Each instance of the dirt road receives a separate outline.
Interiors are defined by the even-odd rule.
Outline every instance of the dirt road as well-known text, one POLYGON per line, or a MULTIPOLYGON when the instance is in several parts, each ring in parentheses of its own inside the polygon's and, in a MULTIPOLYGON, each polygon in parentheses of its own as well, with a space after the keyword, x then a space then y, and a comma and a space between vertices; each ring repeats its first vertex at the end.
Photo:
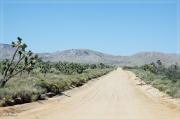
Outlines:
POLYGON ((19 119, 180 119, 180 111, 176 108, 171 109, 166 105, 162 104, 157 101, 153 100, 150 98, 140 90, 137 87, 131 80, 128 72, 124 71, 119 68, 119 69, 112 72, 107 75, 99 78, 98 80, 96 79, 81 87, 64 93, 64 95, 45 101, 38 102, 27 104, 20 106, 15 106, 17 110, 27 110, 21 112, 16 116, 4 116, 0 117, 0 118, 5 119, 11 118, 14 119, 18 118, 19 119))

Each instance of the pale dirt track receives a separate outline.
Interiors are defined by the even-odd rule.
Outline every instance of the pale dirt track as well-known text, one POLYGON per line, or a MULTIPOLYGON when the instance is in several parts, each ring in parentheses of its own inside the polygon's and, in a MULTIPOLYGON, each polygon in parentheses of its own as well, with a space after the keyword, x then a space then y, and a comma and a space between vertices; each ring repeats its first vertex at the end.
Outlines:
MULTIPOLYGON (((157 101, 153 100, 150 98, 140 90, 137 87, 131 80, 128 72, 124 71, 119 68, 119 69, 112 72, 100 78, 92 81, 85 85, 77 89, 75 89, 65 93, 66 95, 55 98, 53 98, 47 101, 37 102, 29 104, 25 104, 24 107, 28 109, 20 113, 16 116, 8 116, 4 117, 4 116, 0 117, 0 118, 5 119, 11 118, 14 119, 18 118, 19 119, 180 119, 180 114, 178 108, 171 109, 166 105, 162 104, 157 101)), ((23 110, 23 105, 19 108, 16 106, 16 109, 23 110)))

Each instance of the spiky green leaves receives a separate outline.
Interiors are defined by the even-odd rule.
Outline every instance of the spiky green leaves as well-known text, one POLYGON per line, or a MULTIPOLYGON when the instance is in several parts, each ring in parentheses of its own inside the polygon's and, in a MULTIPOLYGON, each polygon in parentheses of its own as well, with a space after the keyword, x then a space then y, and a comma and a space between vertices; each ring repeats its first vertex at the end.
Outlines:
POLYGON ((52 64, 50 64, 50 61, 46 61, 48 62, 44 62, 40 63, 39 68, 40 66, 40 72, 45 74, 44 75, 44 77, 46 73, 50 72, 51 67, 52 69, 52 64))
POLYGON ((54 64, 54 68, 60 71, 61 73, 69 75, 72 74, 77 74, 75 73, 81 74, 85 69, 81 64, 75 63, 61 62, 54 64))
POLYGON ((25 48, 27 48, 27 46, 24 42, 24 44, 20 45, 20 48, 23 50, 21 51, 25 51, 25 48))
POLYGON ((21 43, 22 39, 20 37, 16 38, 18 39, 17 43, 21 43))
POLYGON ((19 37, 18 36, 17 40, 18 38, 17 43, 16 45, 15 42, 12 42, 11 45, 12 47, 16 47, 21 45, 21 43, 22 39, 19 37))
POLYGON ((13 47, 17 47, 12 57, 11 61, 7 60, 4 60, 3 64, 2 62, 2 66, 0 66, 2 75, 3 75, 3 77, 2 81, 0 85, 0 88, 2 88, 9 79, 14 76, 23 71, 27 71, 28 73, 35 67, 33 67, 40 58, 36 54, 33 58, 32 56, 33 52, 31 51, 29 51, 26 55, 25 50, 27 47, 26 43, 22 44, 22 40, 19 36, 18 38, 17 43, 16 45, 13 41, 11 45, 13 47), (14 62, 14 59, 17 54, 19 55, 19 60, 16 62, 14 62), (21 61, 22 61, 24 60, 24 61, 22 64, 21 61))
POLYGON ((24 65, 27 65, 28 63, 28 58, 29 57, 25 56, 24 61, 24 65))
POLYGON ((30 49, 29 52, 28 51, 27 55, 29 58, 33 53, 30 49))
POLYGON ((37 54, 33 57, 37 60, 38 59, 38 55, 37 54))
POLYGON ((11 44, 12 47, 16 47, 16 45, 13 41, 11 44))
POLYGON ((10 67, 10 63, 8 59, 5 59, 2 64, 1 66, 2 68, 1 74, 3 75, 5 72, 6 70, 7 74, 7 75, 11 75, 13 71, 13 69, 14 68, 10 67))
POLYGON ((4 59, 6 60, 3 60, 2 65, 3 68, 2 68, 4 71, 8 68, 9 64, 9 60, 8 59, 4 59))
POLYGON ((21 55, 22 55, 22 51, 18 51, 18 54, 21 55))

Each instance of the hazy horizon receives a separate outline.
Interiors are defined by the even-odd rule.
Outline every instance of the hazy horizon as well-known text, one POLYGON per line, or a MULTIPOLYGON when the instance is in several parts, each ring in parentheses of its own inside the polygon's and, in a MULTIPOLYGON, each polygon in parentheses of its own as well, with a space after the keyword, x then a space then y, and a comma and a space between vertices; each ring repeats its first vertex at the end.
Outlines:
MULTIPOLYGON (((180 54, 174 53, 158 52, 156 51, 148 51, 150 52, 146 51, 148 52, 144 51, 139 51, 141 52, 137 52, 133 54, 129 55, 120 55, 122 54, 117 55, 109 54, 105 52, 99 52, 101 53, 109 55, 118 56, 130 56, 140 53, 158 53, 171 54, 180 55, 180 54)), ((100 51, 91 50, 91 49, 80 48, 78 49, 70 49, 62 50, 60 51, 60 50, 53 52, 33 52, 34 54, 39 53, 37 54, 41 53, 39 54, 46 53, 50 53, 61 52, 65 51, 74 50, 89 50, 95 52, 93 51, 98 52, 100 51)), ((9 44, 4 44, 0 43, 0 45, 11 45, 9 44)), ((27 49, 26 51, 28 51, 27 49)))

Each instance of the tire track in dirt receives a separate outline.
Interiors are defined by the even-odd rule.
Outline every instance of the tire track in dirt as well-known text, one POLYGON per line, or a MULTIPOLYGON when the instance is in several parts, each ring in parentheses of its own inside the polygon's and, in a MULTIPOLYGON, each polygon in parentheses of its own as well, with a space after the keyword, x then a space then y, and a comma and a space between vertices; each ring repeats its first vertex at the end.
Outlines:
MULTIPOLYGON (((172 109, 165 105, 160 103, 157 101, 153 100, 140 90, 137 87, 131 80, 131 75, 126 71, 121 70, 123 69, 118 68, 118 70, 113 71, 105 76, 98 78, 100 80, 94 80, 77 89, 66 92, 64 94, 68 96, 63 96, 51 99, 47 101, 42 101, 43 104, 39 105, 39 107, 18 113, 17 117, 2 117, 2 119, 12 118, 25 119, 23 118, 30 119, 55 119, 59 118, 66 119, 180 119, 180 112, 174 108, 172 109)), ((31 108, 34 106, 31 104, 31 108)), ((36 104, 38 103, 33 103, 36 104)))

